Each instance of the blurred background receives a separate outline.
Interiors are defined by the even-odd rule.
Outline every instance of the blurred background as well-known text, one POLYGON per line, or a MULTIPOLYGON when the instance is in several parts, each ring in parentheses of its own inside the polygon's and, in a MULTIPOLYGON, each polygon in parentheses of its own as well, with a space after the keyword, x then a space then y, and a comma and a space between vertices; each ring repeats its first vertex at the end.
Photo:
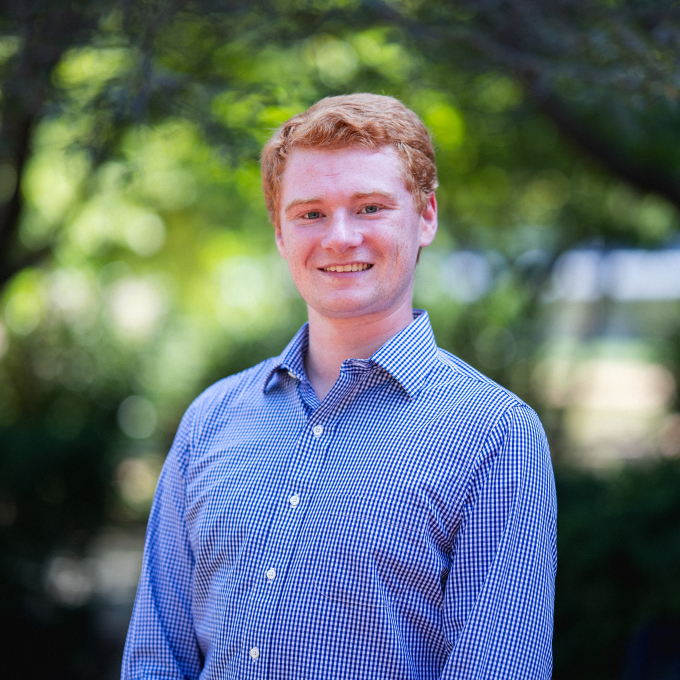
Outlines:
POLYGON ((556 680, 680 679, 680 24, 679 4, 652 0, 275 0, 256 2, 231 0, 3 0, 0 10, 0 642, 4 678, 115 679, 140 568, 145 523, 159 470, 185 407, 211 382, 280 352, 306 315, 274 243, 263 203, 258 166, 259 149, 277 125, 323 96, 360 91, 396 95, 421 116, 435 138, 439 173, 440 232, 419 263, 415 304, 429 310, 439 343, 512 390, 540 412, 551 444, 558 488, 558 568, 554 643, 556 680))

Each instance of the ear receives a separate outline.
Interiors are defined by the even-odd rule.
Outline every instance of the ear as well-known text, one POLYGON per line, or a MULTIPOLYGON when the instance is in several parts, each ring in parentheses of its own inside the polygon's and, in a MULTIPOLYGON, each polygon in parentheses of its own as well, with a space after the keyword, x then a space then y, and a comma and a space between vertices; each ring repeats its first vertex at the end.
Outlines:
POLYGON ((286 255, 284 242, 281 228, 278 224, 275 228, 275 240, 278 252, 283 259, 286 259, 286 255))
POLYGON ((421 248, 431 244, 436 234, 438 225, 437 216, 437 205, 435 193, 431 192, 428 196, 426 206, 421 214, 420 223, 420 232, 419 245, 421 248))

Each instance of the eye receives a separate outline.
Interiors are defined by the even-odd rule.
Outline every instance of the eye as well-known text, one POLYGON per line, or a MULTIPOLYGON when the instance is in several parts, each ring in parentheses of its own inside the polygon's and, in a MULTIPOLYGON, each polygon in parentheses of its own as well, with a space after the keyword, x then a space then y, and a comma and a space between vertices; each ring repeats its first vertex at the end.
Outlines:
POLYGON ((321 217, 321 215, 320 211, 313 210, 315 211, 310 211, 304 214, 302 217, 313 220, 321 217))
POLYGON ((367 214, 374 214, 378 212, 379 210, 379 206, 375 205, 368 205, 363 208, 363 211, 367 214))

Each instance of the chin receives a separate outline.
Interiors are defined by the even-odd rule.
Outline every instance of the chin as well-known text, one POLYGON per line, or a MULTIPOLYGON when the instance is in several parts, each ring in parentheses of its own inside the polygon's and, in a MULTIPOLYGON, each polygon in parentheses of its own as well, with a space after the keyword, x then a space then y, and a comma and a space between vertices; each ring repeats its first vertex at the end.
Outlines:
POLYGON ((369 301, 353 299, 353 300, 322 301, 320 304, 310 304, 319 314, 327 317, 338 318, 348 318, 360 316, 380 311, 382 306, 374 300, 369 301))

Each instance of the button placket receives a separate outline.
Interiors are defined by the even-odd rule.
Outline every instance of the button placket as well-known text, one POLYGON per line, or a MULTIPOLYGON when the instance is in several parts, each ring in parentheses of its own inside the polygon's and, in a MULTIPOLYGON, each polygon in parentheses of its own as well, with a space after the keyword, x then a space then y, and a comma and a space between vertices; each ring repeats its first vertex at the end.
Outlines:
MULTIPOLYGON (((260 577, 260 586, 253 590, 251 604, 263 617, 258 616, 246 633, 246 640, 258 640, 270 633, 269 619, 265 614, 275 608, 282 591, 277 585, 291 558, 291 547, 294 543, 304 517, 304 508, 307 504, 308 484, 316 477, 323 466, 329 443, 328 436, 331 431, 327 423, 323 425, 318 423, 310 429, 306 428, 301 432, 289 473, 287 492, 280 498, 277 516, 272 525, 271 542, 262 557, 260 577)), ((258 660, 262 660, 262 652, 260 648, 247 646, 246 648, 251 660, 252 673, 258 668, 266 668, 258 660)))

